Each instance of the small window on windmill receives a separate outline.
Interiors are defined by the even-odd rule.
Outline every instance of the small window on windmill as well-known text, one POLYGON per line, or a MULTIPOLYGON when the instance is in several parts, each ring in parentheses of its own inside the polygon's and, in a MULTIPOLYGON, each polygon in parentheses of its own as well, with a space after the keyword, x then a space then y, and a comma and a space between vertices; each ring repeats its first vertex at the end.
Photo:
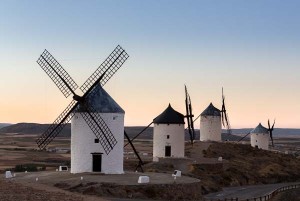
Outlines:
POLYGON ((171 136, 167 135, 167 139, 171 138, 169 137, 171 136))
POLYGON ((99 143, 99 139, 97 137, 94 141, 94 143, 99 143))
POLYGON ((113 116, 113 120, 116 120, 117 118, 117 116, 113 116))

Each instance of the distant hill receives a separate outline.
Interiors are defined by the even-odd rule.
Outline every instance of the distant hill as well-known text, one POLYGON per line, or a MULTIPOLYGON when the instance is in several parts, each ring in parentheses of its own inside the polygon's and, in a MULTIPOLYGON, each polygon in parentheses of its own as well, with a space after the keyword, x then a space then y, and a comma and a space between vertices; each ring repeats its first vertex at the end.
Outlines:
POLYGON ((13 124, 5 123, 0 123, 0 129, 11 125, 13 124))
MULTIPOLYGON (((300 129, 283 128, 274 128, 273 135, 275 137, 300 137, 300 129)), ((239 135, 244 135, 250 132, 253 128, 245 128, 243 129, 232 129, 232 134, 239 135)))
MULTIPOLYGON (((17 123, 19 124, 7 125, 4 127, 0 128, 0 133, 9 133, 30 134, 42 134, 51 125, 49 124, 24 123, 17 123)), ((232 135, 228 135, 225 130, 223 130, 222 139, 225 140, 234 141, 238 140, 243 136, 248 133, 253 129, 250 128, 243 129, 232 129, 232 135)), ((300 129, 277 128, 274 131, 274 137, 300 137, 300 129)), ((130 127, 125 127, 125 130, 131 139, 146 127, 139 126, 132 126, 130 127)), ((152 139, 153 131, 153 127, 150 127, 144 131, 137 139, 152 139)), ((59 136, 69 137, 71 133, 71 128, 70 124, 67 124, 59 136)), ((198 128, 195 131, 195 139, 199 139, 200 132, 198 128)), ((189 135, 187 131, 186 132, 185 140, 189 140, 189 135)))
MULTIPOLYGON (((125 127, 125 130, 130 137, 131 138, 132 138, 141 132, 145 127, 125 127)), ((137 139, 152 139, 153 137, 153 127, 149 127, 149 128, 145 130, 142 134, 137 137, 137 139)), ((229 135, 225 133, 222 133, 222 139, 223 141, 227 140, 232 141, 236 141, 240 139, 241 137, 233 135, 229 135)), ((199 129, 195 129, 195 139, 199 139, 200 133, 199 129)), ((190 140, 189 134, 187 129, 186 131, 185 139, 186 141, 190 140)), ((225 130, 224 132, 226 132, 225 130)))
MULTIPOLYGON (((51 124, 46 124, 28 123, 18 123, 16 124, 11 125, 1 128, 0 130, 0 134, 3 133, 10 133, 27 134, 41 134, 45 132, 46 130, 50 125, 51 124)), ((70 136, 70 124, 67 124, 60 134, 60 136, 70 136)))

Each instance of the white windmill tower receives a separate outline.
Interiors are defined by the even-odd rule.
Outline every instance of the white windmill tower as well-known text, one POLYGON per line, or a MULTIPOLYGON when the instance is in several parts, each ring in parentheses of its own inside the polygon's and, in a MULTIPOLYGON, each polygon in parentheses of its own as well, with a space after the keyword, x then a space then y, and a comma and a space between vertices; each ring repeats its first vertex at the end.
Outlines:
POLYGON ((229 119, 225 105, 225 97, 223 93, 223 87, 222 89, 222 110, 220 110, 215 107, 214 107, 212 103, 200 114, 200 141, 218 141, 218 142, 222 141, 222 125, 227 131, 227 137, 231 137, 231 127, 229 121, 229 119))
POLYGON ((256 147, 260 149, 268 150, 269 144, 269 134, 268 129, 262 126, 260 122, 259 125, 254 129, 250 132, 251 145, 252 147, 256 147))
POLYGON ((54 82, 66 98, 73 93, 73 99, 67 107, 58 117, 54 122, 36 141, 40 149, 45 149, 48 144, 56 137, 70 120, 75 117, 72 122, 71 145, 71 172, 75 173, 99 171, 105 173, 112 173, 116 174, 123 173, 124 114, 124 112, 108 94, 102 88, 106 83, 123 64, 129 56, 120 46, 117 46, 109 56, 91 76, 87 80, 80 88, 83 94, 81 97, 74 92, 79 87, 70 76, 49 52, 46 50, 42 53, 37 62, 41 67, 49 76, 54 82))
POLYGON ((200 115, 200 141, 221 141, 221 130, 222 132, 221 126, 221 111, 215 107, 214 107, 212 103, 210 103, 210 104, 200 115))
POLYGON ((89 125, 85 121, 83 116, 87 116, 87 114, 81 114, 86 111, 77 111, 71 121, 71 173, 90 172, 100 172, 108 174, 119 174, 123 173, 123 157, 124 135, 124 111, 111 97, 100 85, 93 90, 94 96, 88 100, 88 105, 94 108, 95 117, 99 115, 106 123, 108 127, 114 135, 114 139, 118 142, 107 156, 103 147, 99 145, 100 141, 94 134, 89 125))
POLYGON ((270 124, 268 119, 268 124, 269 128, 268 129, 261 125, 261 123, 254 129, 251 131, 250 132, 250 138, 251 146, 254 147, 261 149, 268 150, 269 150, 269 136, 270 136, 272 144, 272 146, 274 146, 272 133, 274 128, 275 122, 275 120, 271 128, 270 124))
POLYGON ((185 124, 184 119, 184 115, 176 111, 172 108, 170 104, 159 116, 157 116, 153 121, 154 125, 153 144, 153 159, 155 162, 158 158, 171 157, 184 157, 184 145, 185 141, 184 124, 185 124))

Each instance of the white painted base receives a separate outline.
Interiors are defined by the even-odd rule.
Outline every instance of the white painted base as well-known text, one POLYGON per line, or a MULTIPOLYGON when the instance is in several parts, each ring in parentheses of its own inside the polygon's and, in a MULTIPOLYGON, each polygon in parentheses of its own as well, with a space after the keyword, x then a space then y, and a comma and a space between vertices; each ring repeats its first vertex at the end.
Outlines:
POLYGON ((269 150, 269 134, 265 133, 267 134, 261 134, 251 133, 251 145, 252 147, 256 147, 256 146, 260 149, 269 150))
POLYGON ((157 161, 157 158, 161 157, 165 157, 165 147, 167 146, 171 146, 171 157, 180 157, 178 158, 184 157, 184 149, 185 145, 184 132, 184 124, 154 124, 153 147, 153 161, 157 161))
POLYGON ((124 141, 124 114, 114 113, 104 113, 100 114, 103 119, 106 123, 110 129, 117 141, 117 143, 111 152, 107 156, 100 143, 95 143, 96 137, 82 117, 80 113, 76 113, 72 119, 71 126, 71 173, 92 172, 93 170, 93 157, 91 153, 102 153, 102 162, 101 173, 110 174, 120 174, 124 173, 123 168, 123 151, 124 141))
POLYGON ((215 141, 220 142, 221 140, 221 134, 222 130, 221 123, 221 117, 219 116, 201 116, 200 121, 200 141, 215 141))

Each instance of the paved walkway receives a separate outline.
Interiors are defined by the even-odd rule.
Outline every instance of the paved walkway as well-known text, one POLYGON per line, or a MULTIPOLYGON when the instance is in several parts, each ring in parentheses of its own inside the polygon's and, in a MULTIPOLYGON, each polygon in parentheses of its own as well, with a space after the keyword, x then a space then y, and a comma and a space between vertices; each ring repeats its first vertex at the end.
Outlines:
POLYGON ((228 199, 233 198, 237 198, 240 200, 247 199, 255 197, 264 196, 281 187, 297 184, 300 184, 300 182, 295 182, 291 183, 280 183, 276 184, 256 185, 251 186, 233 187, 229 187, 223 188, 223 190, 219 192, 215 193, 212 193, 205 196, 206 200, 214 199, 214 200, 227 198, 228 199))

